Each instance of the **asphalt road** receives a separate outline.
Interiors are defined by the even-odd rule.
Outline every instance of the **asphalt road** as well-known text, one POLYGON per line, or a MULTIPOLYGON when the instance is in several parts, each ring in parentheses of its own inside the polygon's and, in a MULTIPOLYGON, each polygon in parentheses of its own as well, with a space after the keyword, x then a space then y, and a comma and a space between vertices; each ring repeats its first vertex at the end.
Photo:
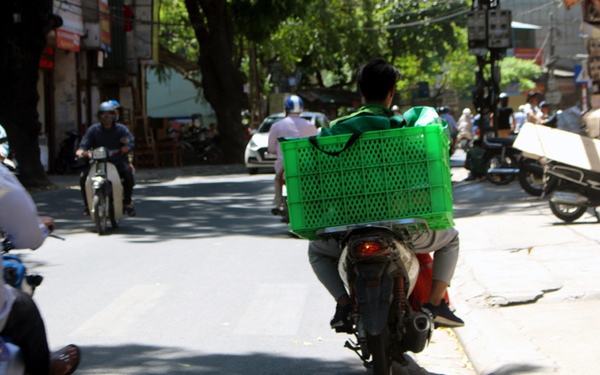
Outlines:
MULTIPOLYGON (((311 271, 306 254, 307 242, 288 235, 286 226, 269 214, 273 192, 272 174, 192 176, 173 179, 172 171, 139 172, 134 197, 138 217, 124 219, 119 228, 99 237, 90 219, 81 217, 81 200, 75 176, 56 178, 63 189, 33 194, 41 213, 57 218, 57 233, 66 237, 65 242, 49 238, 37 252, 23 252, 23 258, 32 271, 44 275, 45 279, 35 296, 46 322, 51 348, 56 349, 71 342, 82 346, 83 359, 79 374, 362 374, 367 373, 358 357, 343 346, 347 336, 336 334, 327 327, 335 305, 311 271)), ((431 345, 422 354, 414 355, 409 369, 397 369, 396 374, 442 374, 465 375, 474 373, 452 330, 436 330, 431 345)))

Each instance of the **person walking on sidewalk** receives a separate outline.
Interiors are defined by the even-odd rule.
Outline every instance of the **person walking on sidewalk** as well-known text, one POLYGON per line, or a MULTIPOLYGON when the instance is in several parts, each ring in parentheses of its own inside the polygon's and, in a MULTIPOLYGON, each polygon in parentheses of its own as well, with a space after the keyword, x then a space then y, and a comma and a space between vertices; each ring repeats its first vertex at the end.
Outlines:
MULTIPOLYGON (((394 115, 390 108, 396 89, 396 84, 400 77, 400 72, 392 65, 380 57, 363 64, 357 74, 357 84, 365 104, 354 113, 336 120, 330 125, 330 133, 334 135, 350 133, 358 131, 381 130, 381 123, 387 123, 390 127, 401 127, 404 119, 394 115), (382 117, 390 121, 371 121, 382 117)), ((465 323, 451 311, 443 297, 452 279, 458 259, 459 247, 459 233, 454 227, 449 229, 429 232, 427 236, 413 237, 415 253, 427 253, 434 252, 433 277, 429 300, 423 307, 431 311, 434 316, 434 321, 438 326, 461 327, 465 323)), ((318 240, 309 242, 308 254, 310 263, 317 277, 337 302, 335 314, 330 323, 332 329, 340 331, 351 331, 351 301, 343 281, 338 272, 337 264, 342 251, 337 241, 333 240, 324 241, 318 240)), ((324 128, 321 135, 328 133, 324 128)))

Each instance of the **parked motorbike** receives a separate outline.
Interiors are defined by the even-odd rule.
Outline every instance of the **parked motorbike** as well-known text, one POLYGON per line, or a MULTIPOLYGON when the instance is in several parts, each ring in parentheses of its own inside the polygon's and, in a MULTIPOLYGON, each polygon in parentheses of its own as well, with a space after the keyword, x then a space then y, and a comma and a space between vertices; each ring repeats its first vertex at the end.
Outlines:
POLYGON ((545 164, 544 169, 545 178, 544 195, 549 197, 549 205, 551 210, 556 217, 566 222, 571 222, 580 218, 590 207, 594 209, 595 216, 600 222, 600 215, 596 208, 600 205, 600 173, 557 162, 552 161, 545 164))
POLYGON ((59 146, 59 152, 54 164, 54 170, 57 174, 61 175, 66 173, 70 170, 74 170, 82 168, 85 166, 78 158, 77 160, 75 153, 81 138, 79 133, 73 130, 65 132, 66 138, 62 140, 59 146))
POLYGON ((419 271, 419 262, 412 249, 411 233, 424 233, 429 230, 424 219, 405 219, 367 224, 351 225, 324 229, 317 232, 324 238, 336 238, 343 249, 338 268, 352 301, 352 334, 354 338, 346 341, 345 346, 356 353, 367 368, 372 368, 375 375, 391 375, 392 361, 404 365, 408 364, 404 354, 407 350, 418 354, 426 347, 431 337, 434 326, 432 314, 425 309, 416 310, 409 299, 418 279, 419 271))
POLYGON ((461 128, 463 129, 459 129, 458 135, 457 135, 455 143, 458 148, 462 149, 465 153, 469 151, 473 144, 474 136, 471 131, 465 128, 461 128))
POLYGON ((193 153, 196 159, 213 164, 216 164, 221 162, 224 156, 223 152, 218 145, 218 137, 207 137, 204 135, 205 131, 194 131, 194 132, 184 137, 180 138, 183 146, 184 152, 193 153))
POLYGON ((534 196, 541 196, 543 191, 543 168, 539 162, 535 159, 522 155, 521 151, 512 147, 515 139, 515 137, 509 138, 490 138, 483 141, 482 146, 485 150, 484 159, 487 180, 496 185, 504 185, 509 183, 517 177, 522 188, 528 193, 534 196))
POLYGON ((85 184, 88 208, 90 213, 90 216, 94 222, 99 235, 103 235, 106 233, 107 223, 110 219, 111 227, 114 229, 118 227, 118 223, 123 215, 123 188, 121 180, 116 167, 106 159, 109 157, 120 154, 121 150, 108 150, 102 146, 85 153, 90 160, 91 166, 85 184))

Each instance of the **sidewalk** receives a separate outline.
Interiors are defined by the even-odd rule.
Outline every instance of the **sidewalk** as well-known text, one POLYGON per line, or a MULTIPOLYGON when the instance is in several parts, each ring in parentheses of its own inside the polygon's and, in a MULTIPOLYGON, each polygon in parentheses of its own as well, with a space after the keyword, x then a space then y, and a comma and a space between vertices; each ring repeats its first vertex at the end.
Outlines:
POLYGON ((600 273, 600 232, 595 218, 588 213, 576 223, 566 225, 551 214, 547 201, 527 195, 521 188, 517 180, 505 186, 495 186, 487 182, 456 183, 454 190, 455 222, 461 234, 461 255, 450 292, 457 315, 465 320, 466 326, 455 330, 477 374, 597 374, 600 363, 600 328, 594 319, 600 306, 600 288, 596 282, 600 273))

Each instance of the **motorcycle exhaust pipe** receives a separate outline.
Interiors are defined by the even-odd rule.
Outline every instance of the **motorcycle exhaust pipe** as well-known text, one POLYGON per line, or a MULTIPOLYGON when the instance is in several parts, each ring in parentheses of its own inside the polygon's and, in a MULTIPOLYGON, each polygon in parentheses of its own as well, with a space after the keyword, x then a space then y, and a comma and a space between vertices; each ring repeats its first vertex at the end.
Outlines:
POLYGON ((571 193, 555 192, 550 199, 551 202, 557 204, 562 204, 578 206, 583 206, 588 204, 588 200, 586 197, 579 194, 571 193))
POLYGON ((411 351, 414 353, 418 353, 424 350, 430 340, 433 329, 433 321, 430 316, 422 312, 416 312, 412 317, 406 328, 406 333, 403 340, 405 345, 406 350, 411 351))
POLYGON ((518 174, 520 170, 519 168, 490 168, 488 171, 488 173, 499 174, 518 174))

